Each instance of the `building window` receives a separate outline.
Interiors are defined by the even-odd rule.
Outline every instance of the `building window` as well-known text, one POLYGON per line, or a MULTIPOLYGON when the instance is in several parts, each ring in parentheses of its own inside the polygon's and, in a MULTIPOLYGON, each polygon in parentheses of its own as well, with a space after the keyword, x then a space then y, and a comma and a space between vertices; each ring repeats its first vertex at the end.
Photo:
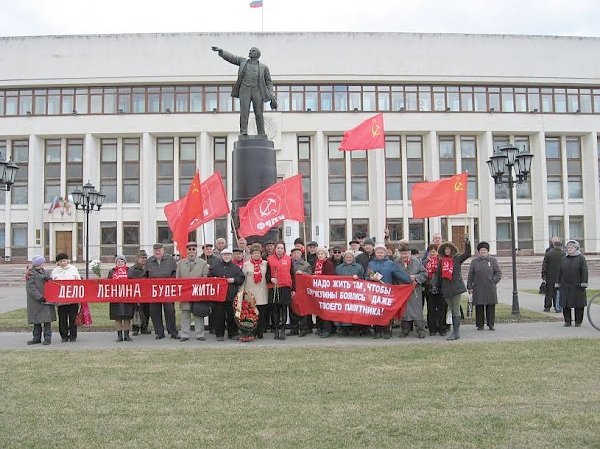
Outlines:
POLYGON ((400 136, 385 136, 385 154, 386 198, 387 201, 397 201, 402 200, 402 174, 401 151, 401 141, 400 136))
POLYGON ((408 197, 412 199, 412 188, 416 183, 423 182, 424 178, 423 155, 423 145, 421 136, 407 136, 406 148, 407 168, 408 197))
MULTIPOLYGON (((529 176, 527 182, 520 184, 516 184, 516 194, 517 198, 531 199, 531 189, 530 178, 529 176)), ((530 144, 528 136, 514 136, 514 146, 519 149, 519 153, 530 152, 530 144)))
POLYGON ((227 218, 219 218, 214 220, 214 240, 216 241, 217 238, 224 238, 228 241, 228 222, 227 218))
POLYGON ((399 218, 392 218, 387 220, 387 228, 389 231, 389 238, 394 242, 396 242, 403 239, 403 219, 399 218))
POLYGON ((565 235, 564 230, 564 224, 562 216, 549 216, 548 219, 549 227, 549 231, 550 237, 559 237, 563 239, 565 235))
POLYGON ((425 228, 423 219, 409 219, 409 242, 412 248, 423 248, 425 245, 425 228))
POLYGON ((311 198, 311 185, 310 181, 311 177, 311 138, 308 136, 297 136, 298 154, 298 171, 302 176, 303 195, 304 205, 305 221, 303 225, 305 230, 306 231, 300 234, 309 241, 312 241, 311 198))
POLYGON ((460 136, 461 158, 461 169, 463 173, 468 171, 468 188, 467 195, 469 199, 478 199, 478 181, 477 158, 477 151, 476 138, 473 136, 460 136))
MULTIPOLYGON (((369 222, 369 218, 352 218, 352 237, 356 236, 359 232, 364 233, 367 237, 370 236, 369 222)), ((347 246, 341 246, 345 248, 347 246)))
POLYGON ((66 166, 66 194, 69 195, 77 188, 83 186, 83 139, 67 139, 66 144, 66 157, 67 161, 66 166))
POLYGON ((159 221, 156 223, 157 229, 157 242, 163 244, 165 249, 165 253, 170 254, 174 254, 174 247, 171 229, 169 227, 167 222, 159 221))
POLYGON ((44 223, 43 232, 43 241, 44 255, 47 260, 50 260, 50 250, 49 252, 50 244, 50 223, 46 222, 44 223))
POLYGON ((140 138, 124 138, 122 143, 123 147, 122 175, 123 203, 140 203, 140 138))
POLYGON ((28 167, 29 145, 29 140, 16 140, 12 142, 12 160, 18 165, 19 169, 16 174, 15 182, 11 187, 11 196, 12 204, 28 204, 28 167))
MULTIPOLYGON (((226 192, 228 191, 227 180, 228 182, 227 171, 227 161, 228 157, 227 150, 227 137, 213 137, 214 163, 214 172, 219 172, 222 178, 224 187, 226 192)), ((227 239, 228 233, 228 217, 216 219, 213 222, 213 230, 215 238, 223 237, 227 239)))
POLYGON ((117 203, 117 139, 101 139, 100 145, 101 155, 100 161, 101 165, 100 170, 100 188, 102 193, 106 195, 105 199, 105 203, 117 203))
POLYGON ((497 248, 498 252, 501 251, 511 251, 512 246, 511 237, 511 225, 509 217, 496 217, 496 228, 497 248))
POLYGON ((545 146, 547 170, 547 195, 548 199, 562 199, 562 172, 561 151, 560 138, 556 137, 546 137, 545 146))
POLYGON ((6 226, 4 223, 0 223, 0 258, 1 256, 3 262, 6 255, 6 231, 5 233, 6 226))
POLYGON ((157 182, 156 199, 157 203, 165 203, 172 202, 174 197, 174 186, 173 182, 174 174, 174 138, 157 138, 157 182))
POLYGON ((332 247, 337 245, 343 247, 341 248, 346 248, 348 243, 346 228, 346 219, 329 219, 329 246, 332 247))
MULTIPOLYGON (((507 146, 510 145, 510 140, 509 136, 499 135, 493 135, 493 143, 494 153, 507 146)), ((495 188, 495 199, 509 199, 509 190, 507 184, 494 184, 495 188)))
POLYGON ((583 198, 582 175, 581 147, 580 138, 578 137, 566 137, 566 144, 567 167, 568 183, 568 197, 571 199, 579 199, 583 198))
POLYGON ((439 162, 440 178, 449 177, 456 174, 456 161, 455 140, 454 136, 441 136, 439 139, 439 162))
POLYGON ((341 142, 341 137, 337 136, 328 136, 328 163, 329 185, 329 201, 346 201, 346 167, 345 163, 344 152, 339 151, 339 147, 341 142))
POLYGON ((117 223, 113 221, 108 222, 100 222, 100 255, 103 261, 112 261, 117 254, 117 223))
POLYGON ((584 232, 584 220, 583 216, 569 216, 569 235, 570 233, 569 239, 573 239, 578 241, 581 247, 585 247, 584 232))
POLYGON ((352 201, 368 201, 369 197, 368 180, 368 166, 367 151, 350 151, 351 181, 351 197, 352 201))
POLYGON ((123 255, 132 257, 135 256, 139 249, 140 241, 140 227, 139 222, 123 222, 123 255))
POLYGON ((11 234, 12 238, 11 247, 11 257, 27 258, 27 254, 28 246, 28 230, 27 223, 12 223, 11 228, 11 234))
POLYGON ((45 142, 45 154, 44 177, 44 203, 52 203, 56 197, 57 200, 61 195, 60 187, 61 181, 61 139, 47 139, 45 142))
POLYGON ((181 137, 179 140, 179 198, 183 197, 188 194, 189 187, 196 171, 196 137, 181 137))
POLYGON ((517 217, 517 227, 518 241, 517 245, 519 250, 533 250, 533 230, 532 217, 517 217))

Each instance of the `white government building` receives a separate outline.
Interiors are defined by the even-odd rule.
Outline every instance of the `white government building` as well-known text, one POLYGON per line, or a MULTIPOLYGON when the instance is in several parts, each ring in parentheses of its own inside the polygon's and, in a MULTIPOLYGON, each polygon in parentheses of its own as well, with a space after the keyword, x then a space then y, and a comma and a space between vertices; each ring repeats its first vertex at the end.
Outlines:
MULTIPOLYGON (((510 203, 506 189, 496 190, 486 163, 497 146, 509 143, 533 153, 530 183, 516 189, 515 208, 519 254, 543 254, 550 236, 579 239, 587 253, 600 253, 599 135, 600 127, 600 38, 538 36, 383 33, 187 33, 0 38, 0 160, 10 159, 20 166, 12 191, 0 197, 0 250, 5 261, 22 262, 41 252, 51 259, 64 250, 78 261, 84 260, 84 214, 67 201, 71 192, 89 181, 106 194, 105 206, 89 215, 90 257, 111 260, 117 252, 132 256, 140 247, 149 250, 155 241, 170 242, 170 234, 163 211, 165 204, 185 194, 196 167, 204 179, 215 171, 221 171, 230 197, 232 186, 231 153, 239 131, 238 103, 229 96, 238 70, 210 50, 213 45, 246 57, 251 46, 258 46, 274 80, 280 109, 265 113, 269 137, 276 143, 278 176, 305 175, 306 226, 286 221, 280 232, 289 245, 299 235, 326 245, 345 245, 360 229, 382 241, 384 229, 389 227, 393 239, 408 238, 415 247, 424 248, 428 235, 440 231, 445 238, 459 240, 466 229, 472 241, 487 240, 493 253, 506 254, 510 249, 510 203), (469 170, 468 214, 422 220, 411 219, 410 190, 415 182, 434 180, 469 170), (336 150, 344 132, 379 111, 384 112, 386 149, 345 154, 336 150), (55 197, 67 198, 50 213, 50 207, 55 197)), ((197 240, 211 242, 222 236, 234 243, 227 216, 197 230, 197 240)))

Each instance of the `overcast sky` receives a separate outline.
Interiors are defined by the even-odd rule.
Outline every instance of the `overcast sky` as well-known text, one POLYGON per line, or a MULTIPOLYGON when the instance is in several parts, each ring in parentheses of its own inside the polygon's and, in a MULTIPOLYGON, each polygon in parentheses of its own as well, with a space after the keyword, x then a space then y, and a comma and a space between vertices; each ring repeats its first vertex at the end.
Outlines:
POLYGON ((264 0, 262 10, 249 8, 250 0, 104 0, 100 1, 78 0, 0 0, 0 36, 126 33, 183 32, 212 32, 261 31, 261 16, 264 16, 264 31, 362 31, 521 34, 600 36, 600 0, 356 0, 264 0))

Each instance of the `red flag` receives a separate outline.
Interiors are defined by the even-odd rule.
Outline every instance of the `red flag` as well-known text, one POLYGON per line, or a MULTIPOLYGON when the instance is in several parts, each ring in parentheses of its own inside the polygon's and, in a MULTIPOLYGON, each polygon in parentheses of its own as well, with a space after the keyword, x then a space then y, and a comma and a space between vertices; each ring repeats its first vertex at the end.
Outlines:
POLYGON ((383 113, 379 113, 363 122, 354 128, 345 132, 339 150, 344 151, 360 150, 381 149, 385 148, 385 140, 383 120, 383 113))
POLYGON ((412 199, 413 218, 423 218, 447 215, 453 215, 467 212, 467 173, 462 173, 448 178, 433 182, 423 182, 414 184, 412 191, 412 199))
POLYGON ((176 202, 171 203, 165 206, 164 211, 171 230, 173 234, 173 240, 177 243, 177 247, 182 257, 187 257, 187 252, 186 247, 188 240, 188 235, 191 228, 195 229, 200 225, 195 225, 203 219, 203 204, 198 169, 189 187, 187 195, 183 198, 176 202))
POLYGON ((201 187, 203 207, 204 207, 203 218, 201 222, 197 225, 195 229, 202 224, 213 220, 229 213, 230 212, 229 201, 227 197, 221 176, 219 172, 215 172, 203 182, 201 187))
POLYGON ((270 229, 287 219, 301 222, 305 221, 302 182, 302 175, 296 175, 271 186, 252 198, 245 207, 240 207, 239 212, 240 226, 238 230, 239 236, 244 237, 256 235, 257 236, 265 235, 270 229))

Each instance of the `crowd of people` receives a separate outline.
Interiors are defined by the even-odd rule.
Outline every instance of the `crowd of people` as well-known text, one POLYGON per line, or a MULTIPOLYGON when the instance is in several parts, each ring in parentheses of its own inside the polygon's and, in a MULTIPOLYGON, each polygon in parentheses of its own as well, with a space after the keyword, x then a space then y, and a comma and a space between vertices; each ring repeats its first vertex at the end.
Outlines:
MULTIPOLYGON (((153 254, 149 257, 143 249, 137 253, 135 263, 128 267, 126 258, 121 255, 115 256, 115 266, 108 272, 108 278, 114 279, 219 277, 227 280, 228 287, 225 302, 179 302, 180 330, 176 324, 176 305, 172 302, 163 302, 134 304, 112 302, 109 307, 110 319, 116 322, 117 342, 132 341, 131 336, 151 334, 150 320, 157 340, 165 338, 165 328, 170 338, 184 342, 192 339, 206 341, 205 326, 207 317, 209 333, 214 333, 217 341, 240 338, 236 316, 236 298, 240 291, 252 299, 252 307, 256 307, 258 318, 252 330, 253 338, 262 339, 270 331, 278 341, 293 336, 303 337, 316 331, 322 339, 335 335, 354 336, 369 335, 376 339, 391 339, 393 327, 400 327, 399 338, 405 338, 413 333, 419 339, 438 334, 452 341, 459 339, 462 312, 461 296, 468 291, 475 308, 476 330, 483 330, 485 323, 490 331, 495 330, 495 306, 498 302, 496 287, 502 275, 498 262, 489 252, 489 244, 484 241, 478 243, 476 257, 471 261, 466 285, 461 274, 462 265, 471 255, 471 244, 467 237, 462 254, 453 242, 442 242, 441 234, 435 234, 423 257, 405 241, 376 244, 373 239, 360 234, 350 241, 346 249, 339 246, 325 248, 312 241, 306 245, 299 237, 289 252, 284 241, 248 244, 245 238, 239 238, 236 248, 228 249, 226 240, 219 237, 214 244, 206 243, 200 247, 193 241, 186 243, 187 257, 180 260, 166 253, 162 243, 153 244, 153 254), (391 284, 414 284, 414 289, 401 316, 384 326, 369 326, 323 320, 319 316, 297 316, 292 309, 297 277, 308 275, 337 275, 391 284)), ((545 311, 553 307, 564 314, 565 327, 571 325, 571 308, 575 309, 575 326, 581 326, 587 283, 587 265, 576 240, 567 241, 565 253, 559 240, 555 239, 544 257, 542 276, 548 287, 545 296, 545 311)), ((27 344, 51 344, 51 322, 56 320, 56 307, 44 299, 44 283, 51 279, 60 280, 81 279, 77 268, 71 265, 67 253, 56 256, 56 266, 50 273, 43 268, 46 261, 42 255, 34 257, 26 276, 28 322, 33 325, 33 337, 27 344)), ((78 304, 62 304, 57 307, 61 340, 65 342, 76 342, 78 304)))

